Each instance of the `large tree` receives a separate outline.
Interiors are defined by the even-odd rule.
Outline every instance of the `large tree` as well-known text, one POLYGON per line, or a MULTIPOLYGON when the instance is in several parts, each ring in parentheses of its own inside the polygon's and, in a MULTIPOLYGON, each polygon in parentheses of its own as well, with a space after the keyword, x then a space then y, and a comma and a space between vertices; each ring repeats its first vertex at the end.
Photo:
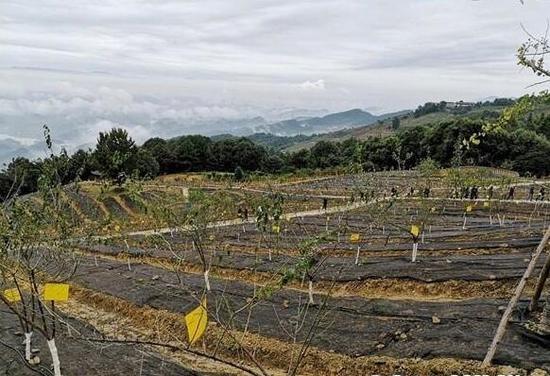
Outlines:
POLYGON ((135 163, 137 151, 137 147, 135 143, 129 136, 126 130, 119 128, 114 128, 108 132, 100 132, 95 150, 93 156, 97 168, 105 177, 114 179, 122 172, 129 174, 137 167, 135 163))
POLYGON ((148 140, 143 144, 142 148, 146 150, 155 158, 158 163, 159 167, 159 172, 164 174, 169 173, 177 172, 179 171, 178 167, 179 165, 173 152, 170 147, 170 144, 165 140, 159 137, 155 137, 148 140))
POLYGON ((185 136, 179 137, 170 141, 171 148, 172 152, 179 164, 179 169, 185 171, 202 171, 206 169, 209 157, 209 148, 212 141, 207 137, 199 135, 189 135, 185 136))
POLYGON ((313 168, 324 168, 333 167, 339 165, 341 160, 340 157, 340 151, 339 147, 336 143, 325 141, 320 141, 313 146, 311 150, 310 163, 313 168))
POLYGON ((36 191, 38 184, 38 178, 41 173, 41 161, 32 161, 23 157, 19 157, 13 159, 8 165, 5 173, 14 184, 18 193, 24 194, 36 191))

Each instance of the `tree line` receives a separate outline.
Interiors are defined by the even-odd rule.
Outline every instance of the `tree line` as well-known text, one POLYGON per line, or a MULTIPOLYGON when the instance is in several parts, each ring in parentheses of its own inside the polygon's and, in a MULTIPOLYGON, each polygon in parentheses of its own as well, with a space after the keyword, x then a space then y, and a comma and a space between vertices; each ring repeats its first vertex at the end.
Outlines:
POLYGON ((416 118, 432 113, 440 112, 448 110, 450 112, 456 114, 464 114, 474 109, 478 109, 484 107, 504 107, 513 105, 516 100, 509 98, 496 98, 492 101, 480 101, 473 103, 465 103, 462 101, 457 102, 458 106, 455 108, 452 107, 448 109, 449 102, 445 101, 435 102, 428 102, 422 105, 420 105, 413 111, 412 115, 416 118), (465 106, 460 106, 461 103, 465 106))
POLYGON ((243 172, 269 173, 290 172, 302 169, 344 168, 353 166, 354 170, 373 171, 414 168, 423 160, 430 158, 442 167, 469 165, 509 168, 523 175, 541 176, 550 175, 550 164, 546 162, 550 152, 550 116, 543 113, 535 115, 531 113, 514 125, 486 135, 478 145, 466 145, 465 141, 473 134, 480 134, 483 130, 484 121, 462 118, 429 125, 402 128, 392 135, 384 137, 370 137, 366 140, 348 139, 342 142, 320 141, 311 148, 288 153, 278 152, 255 143, 245 137, 219 140, 215 141, 205 136, 195 135, 183 136, 171 139, 151 138, 139 147, 122 128, 100 133, 94 149, 78 151, 71 155, 65 152, 42 159, 32 160, 21 157, 13 159, 0 174, 0 197, 4 198, 12 192, 23 194, 36 191, 43 166, 54 158, 57 166, 61 166, 60 179, 65 184, 80 179, 86 180, 96 178, 116 179, 121 173, 141 178, 153 178, 160 174, 200 171, 238 172, 238 178, 245 178, 243 172))

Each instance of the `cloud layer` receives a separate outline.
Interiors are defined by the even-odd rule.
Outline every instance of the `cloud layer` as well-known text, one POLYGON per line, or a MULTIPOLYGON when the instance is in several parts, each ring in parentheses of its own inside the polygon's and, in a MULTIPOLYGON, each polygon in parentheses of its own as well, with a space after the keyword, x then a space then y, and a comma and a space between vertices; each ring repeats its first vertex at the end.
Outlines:
POLYGON ((515 65, 514 51, 526 37, 520 26, 521 22, 534 33, 543 33, 550 8, 550 1, 542 0, 522 3, 512 0, 342 0, 232 0, 141 0, 60 1, 8 0, 3 2, 0 22, 0 134, 27 139, 40 135, 40 124, 46 122, 60 130, 61 138, 70 143, 90 143, 95 137, 94 132, 108 124, 120 124, 133 131, 138 139, 163 131, 151 126, 161 119, 168 119, 179 124, 176 130, 192 132, 198 120, 243 118, 258 116, 277 118, 283 111, 327 109, 333 111, 359 107, 387 111, 413 107, 428 100, 473 100, 490 96, 519 96, 535 79, 515 65))

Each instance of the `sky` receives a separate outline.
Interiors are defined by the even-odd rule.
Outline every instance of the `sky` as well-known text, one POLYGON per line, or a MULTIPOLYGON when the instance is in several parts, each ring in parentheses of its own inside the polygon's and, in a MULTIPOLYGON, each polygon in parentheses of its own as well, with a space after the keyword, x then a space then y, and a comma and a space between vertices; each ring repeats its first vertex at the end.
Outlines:
POLYGON ((206 123, 216 119, 237 119, 261 116, 273 121, 293 115, 316 114, 359 108, 378 113, 413 108, 427 101, 454 100, 478 100, 490 97, 515 97, 540 89, 528 86, 537 80, 532 74, 516 65, 515 51, 527 37, 521 25, 536 35, 544 32, 550 15, 550 0, 463 0, 148 0, 135 1, 123 0, 1 0, 0 5, 0 147, 27 148, 40 138, 41 124, 47 123, 64 145, 78 147, 93 142, 99 132, 117 124, 127 129, 139 142, 158 133, 198 133, 206 123), (160 125, 169 121, 171 131, 163 132, 160 125))

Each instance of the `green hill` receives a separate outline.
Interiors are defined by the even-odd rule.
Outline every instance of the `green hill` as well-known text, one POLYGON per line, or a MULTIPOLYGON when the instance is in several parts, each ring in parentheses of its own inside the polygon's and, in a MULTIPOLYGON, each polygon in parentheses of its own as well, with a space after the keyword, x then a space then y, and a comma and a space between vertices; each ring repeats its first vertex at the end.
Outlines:
MULTIPOLYGON (((440 108, 434 109, 426 113, 423 111, 426 105, 420 106, 416 111, 403 114, 397 116, 400 122, 399 129, 423 125, 430 125, 459 118, 482 119, 488 119, 497 118, 501 112, 511 100, 496 99, 494 102, 488 102, 468 104, 460 108, 440 108)), ((285 152, 294 152, 301 149, 310 148, 320 141, 336 141, 340 142, 350 138, 355 138, 361 140, 367 139, 369 137, 380 137, 389 135, 397 131, 392 127, 392 117, 388 117, 384 120, 380 120, 376 123, 368 126, 359 127, 351 129, 346 129, 312 136, 305 140, 298 142, 292 142, 281 150, 285 152)), ((533 112, 537 113, 550 113, 550 107, 540 107, 533 112)))

